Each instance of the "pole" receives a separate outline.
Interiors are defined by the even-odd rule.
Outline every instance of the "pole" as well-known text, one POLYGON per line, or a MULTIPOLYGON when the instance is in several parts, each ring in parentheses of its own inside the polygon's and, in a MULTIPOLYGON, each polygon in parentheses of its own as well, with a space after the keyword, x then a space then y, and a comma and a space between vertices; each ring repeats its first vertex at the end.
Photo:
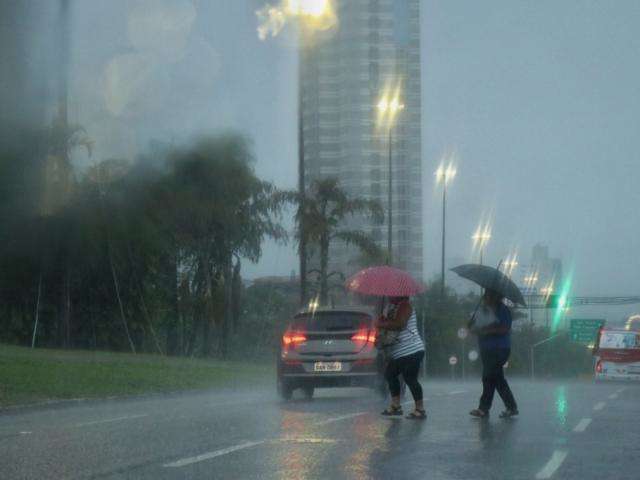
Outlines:
POLYGON ((442 246, 441 269, 441 298, 444 298, 445 292, 445 249, 446 227, 446 201, 447 181, 446 174, 444 180, 443 192, 442 211, 442 246))
POLYGON ((465 363, 466 349, 466 338, 462 340, 462 354, 461 361, 462 377, 462 381, 465 381, 466 375, 465 363))
POLYGON ((305 170, 304 147, 303 114, 303 96, 302 67, 303 59, 302 32, 300 35, 300 43, 298 55, 298 172, 299 216, 299 226, 300 231, 299 246, 300 304, 303 308, 307 302, 307 281, 306 277, 307 271, 307 246, 305 226, 305 170))
POLYGON ((38 323, 39 315, 39 309, 41 294, 42 274, 42 270, 40 273, 38 285, 38 289, 36 305, 34 327, 33 331, 31 348, 34 348, 36 339, 38 323))
POLYGON ((552 340, 563 334, 563 332, 561 332, 545 339, 537 343, 533 344, 530 348, 530 352, 531 374, 531 379, 534 380, 534 376, 535 364, 534 358, 535 348, 552 340))
POLYGON ((531 380, 533 381, 535 377, 534 370, 535 366, 534 361, 534 346, 531 346, 530 349, 530 366, 531 380))
POLYGON ((391 265, 393 261, 392 240, 392 201, 393 199, 392 184, 392 126, 390 124, 388 134, 388 237, 387 241, 388 257, 388 264, 391 265))

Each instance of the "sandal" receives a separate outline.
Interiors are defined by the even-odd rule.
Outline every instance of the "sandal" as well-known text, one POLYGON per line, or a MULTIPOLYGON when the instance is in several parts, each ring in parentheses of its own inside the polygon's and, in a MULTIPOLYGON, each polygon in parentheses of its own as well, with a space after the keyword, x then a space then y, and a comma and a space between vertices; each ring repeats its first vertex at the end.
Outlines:
POLYGON ((469 414, 474 417, 481 418, 485 418, 489 416, 489 412, 485 411, 481 409, 475 409, 471 411, 470 410, 469 414))
POLYGON ((401 406, 390 406, 382 412, 381 411, 381 415, 386 416, 401 416, 403 415, 403 411, 401 406))
POLYGON ((517 409, 511 410, 512 409, 508 409, 504 411, 498 416, 501 418, 511 418, 519 415, 519 413, 517 409))
POLYGON ((408 414, 405 418, 409 419, 422 420, 426 420, 427 418, 427 414, 425 410, 415 409, 414 411, 408 414))

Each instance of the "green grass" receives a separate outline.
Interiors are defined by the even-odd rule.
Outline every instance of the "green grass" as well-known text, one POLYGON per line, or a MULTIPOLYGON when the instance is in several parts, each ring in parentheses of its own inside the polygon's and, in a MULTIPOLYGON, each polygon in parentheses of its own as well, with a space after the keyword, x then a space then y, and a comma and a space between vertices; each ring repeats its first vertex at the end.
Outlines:
POLYGON ((144 354, 137 355, 120 353, 37 349, 0 345, 0 407, 53 400, 77 398, 98 398, 203 389, 231 387, 244 384, 272 382, 274 378, 274 366, 266 364, 256 364, 227 361, 175 358, 144 354))

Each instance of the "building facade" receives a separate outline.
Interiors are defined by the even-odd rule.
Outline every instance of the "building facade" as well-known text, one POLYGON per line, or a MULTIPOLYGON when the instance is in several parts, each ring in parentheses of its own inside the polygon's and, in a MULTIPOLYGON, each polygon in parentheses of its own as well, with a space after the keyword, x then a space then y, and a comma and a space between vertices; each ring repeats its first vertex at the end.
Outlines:
MULTIPOLYGON (((302 136, 306 186, 315 179, 333 176, 339 177, 342 186, 350 195, 379 201, 385 211, 385 224, 375 225, 365 218, 352 218, 346 227, 364 230, 384 249, 387 245, 389 151, 391 151, 393 244, 392 264, 407 270, 419 279, 423 278, 422 173, 421 150, 421 96, 419 0, 335 0, 334 5, 339 25, 302 51, 300 68, 302 136), (378 106, 382 97, 397 99, 404 107, 391 122, 382 121, 378 106)), ((348 274, 359 268, 357 251, 337 242, 331 246, 330 269, 348 274)))

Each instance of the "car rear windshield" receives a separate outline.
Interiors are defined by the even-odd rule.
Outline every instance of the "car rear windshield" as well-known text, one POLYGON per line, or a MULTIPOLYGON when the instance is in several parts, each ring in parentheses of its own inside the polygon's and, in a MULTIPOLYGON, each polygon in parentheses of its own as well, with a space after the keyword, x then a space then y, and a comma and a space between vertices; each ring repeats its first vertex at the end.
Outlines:
POLYGON ((640 332, 602 332, 600 339, 599 348, 604 349, 640 349, 640 332))
POLYGON ((365 313, 349 312, 318 312, 314 314, 305 314, 297 316, 292 323, 291 329, 297 331, 310 331, 319 332, 342 331, 354 331, 371 327, 371 316, 365 313))

